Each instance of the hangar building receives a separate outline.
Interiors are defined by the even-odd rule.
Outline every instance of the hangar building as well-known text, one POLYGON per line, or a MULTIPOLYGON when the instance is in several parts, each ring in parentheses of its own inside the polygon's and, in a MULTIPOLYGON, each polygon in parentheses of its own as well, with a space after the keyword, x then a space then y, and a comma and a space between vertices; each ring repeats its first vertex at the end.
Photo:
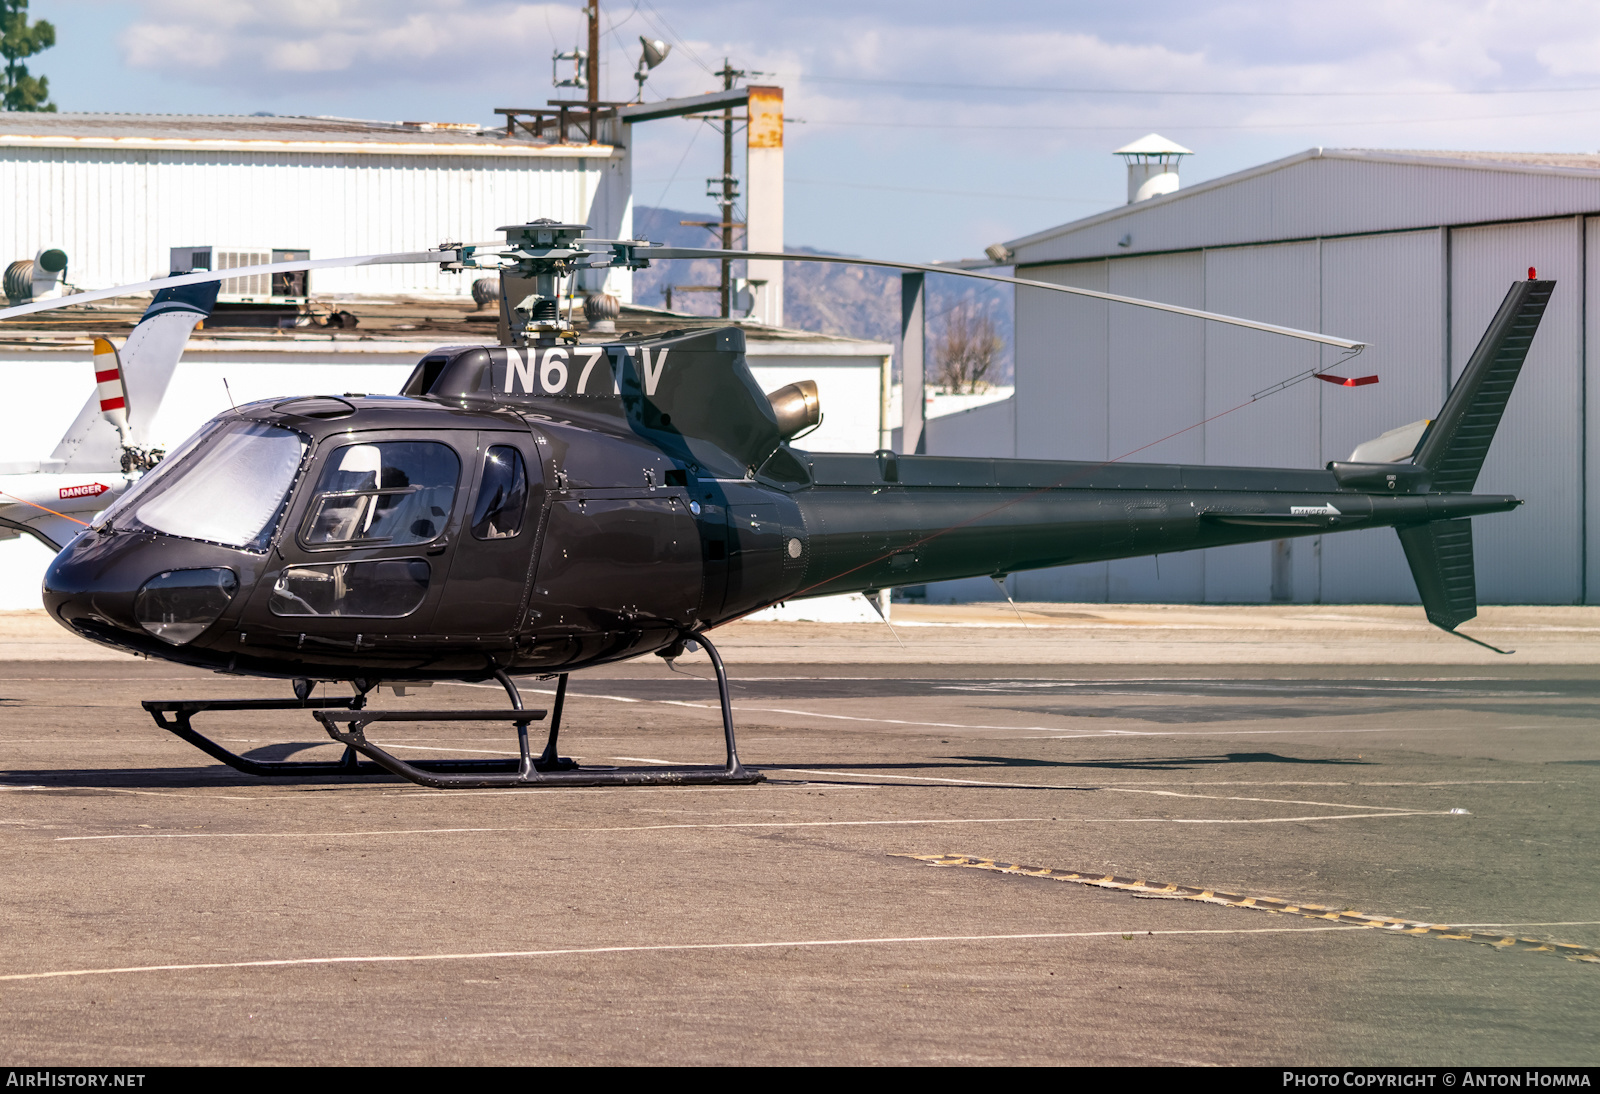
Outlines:
MULTIPOLYGON (((1533 268, 1559 282, 1477 487, 1523 497, 1525 508, 1475 521, 1479 597, 1484 603, 1600 603, 1600 337, 1600 275, 1589 277, 1600 257, 1600 155, 1344 150, 1319 148, 1007 242, 1019 276, 1135 296, 1368 341, 1371 347, 1348 364, 1332 349, 1198 320, 1022 288, 1016 294, 1016 397, 927 423, 928 452, 1080 460, 1110 459, 1310 468, 1348 457, 1355 446, 1395 427, 1434 415, 1510 285, 1533 268), (1251 404, 1251 395, 1315 366, 1345 375, 1379 374, 1380 383, 1355 389, 1308 381, 1251 404)), ((1379 529, 1013 575, 1012 595, 1029 600, 1211 602, 1416 602, 1417 595, 1395 534, 1379 529)), ((983 581, 929 587, 929 597, 992 598, 983 581)))
MULTIPOLYGON (((310 251, 313 258, 414 251, 448 240, 467 242, 461 233, 544 216, 593 225, 596 237, 625 238, 631 231, 631 180, 626 147, 618 140, 579 144, 525 139, 474 124, 385 122, 310 117, 10 113, 0 116, 0 174, 6 199, 0 210, 0 266, 53 246, 69 255, 68 281, 88 287, 128 284, 165 274, 171 248, 208 245, 229 253, 267 253, 275 249, 310 251)), ((468 296, 471 279, 423 265, 313 271, 314 293, 417 293, 468 296)), ((625 282, 611 287, 628 300, 625 282)))

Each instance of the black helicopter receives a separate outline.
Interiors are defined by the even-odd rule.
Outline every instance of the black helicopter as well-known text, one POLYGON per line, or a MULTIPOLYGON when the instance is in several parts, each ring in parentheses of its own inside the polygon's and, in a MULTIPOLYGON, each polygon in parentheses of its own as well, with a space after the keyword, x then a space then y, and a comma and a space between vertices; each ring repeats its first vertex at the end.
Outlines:
MULTIPOLYGON (((222 672, 293 680, 295 699, 144 702, 158 724, 239 770, 260 775, 362 775, 384 770, 432 787, 745 783, 762 779, 737 758, 726 668, 706 631, 782 600, 1379 526, 1397 527, 1429 620, 1450 631, 1476 614, 1470 517, 1516 508, 1516 497, 1470 493, 1555 282, 1514 283, 1438 417, 1373 462, 1336 462, 1317 470, 806 453, 789 442, 821 420, 814 383, 763 394, 744 362, 744 334, 738 327, 581 343, 560 317, 560 281, 581 269, 690 257, 819 258, 700 250, 582 239, 586 226, 540 221, 506 228, 505 244, 446 245, 434 251, 191 274, 0 311, 0 319, 107 296, 258 272, 391 262, 439 262, 446 270, 499 269, 501 345, 444 347, 423 357, 398 395, 307 396, 252 403, 217 416, 158 465, 59 553, 43 581, 47 610, 74 633, 110 646, 222 672), (704 646, 716 670, 727 756, 724 767, 581 768, 556 753, 568 673, 653 652, 668 658, 704 646), (238 756, 193 729, 200 712, 309 709, 346 752, 339 762, 265 762, 238 756), (398 720, 514 722, 520 759, 406 762, 366 738, 368 726, 398 720), (378 683, 491 680, 506 688, 511 711, 380 711, 365 706, 378 683), (512 675, 558 676, 546 748, 532 752, 527 727, 546 713, 524 709, 512 675), (350 681, 350 700, 312 699, 314 681, 350 681)), ((1169 311, 1359 350, 1353 341, 1167 305, 996 275, 969 275, 1169 311)))

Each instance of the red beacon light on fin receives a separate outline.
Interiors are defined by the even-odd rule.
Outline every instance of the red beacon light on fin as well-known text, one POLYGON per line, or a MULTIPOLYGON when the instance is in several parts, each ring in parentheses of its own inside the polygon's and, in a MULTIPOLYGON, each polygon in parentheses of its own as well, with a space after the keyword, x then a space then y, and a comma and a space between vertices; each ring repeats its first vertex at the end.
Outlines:
POLYGON ((1537 279, 1536 269, 1530 266, 1528 269, 1528 280, 1532 281, 1537 279))

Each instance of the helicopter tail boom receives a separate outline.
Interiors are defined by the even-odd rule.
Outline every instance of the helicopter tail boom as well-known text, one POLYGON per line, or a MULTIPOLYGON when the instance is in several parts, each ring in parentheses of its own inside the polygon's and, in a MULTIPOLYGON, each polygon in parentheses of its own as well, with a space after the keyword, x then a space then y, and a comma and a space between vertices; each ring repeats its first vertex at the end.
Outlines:
POLYGON ((803 460, 812 485, 793 494, 809 536, 807 567, 793 598, 882 588, 1384 526, 1424 528, 1517 507, 1518 499, 1502 495, 1372 493, 1344 488, 1331 472, 1175 465, 1103 464, 883 455, 876 457, 808 455, 803 460))

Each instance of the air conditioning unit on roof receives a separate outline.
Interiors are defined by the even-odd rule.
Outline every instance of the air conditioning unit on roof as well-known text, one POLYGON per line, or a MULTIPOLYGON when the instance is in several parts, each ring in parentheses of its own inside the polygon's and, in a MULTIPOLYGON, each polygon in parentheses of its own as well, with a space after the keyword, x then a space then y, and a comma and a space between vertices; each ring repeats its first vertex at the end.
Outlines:
MULTIPOLYGON (((310 259, 309 250, 301 249, 231 246, 187 246, 170 248, 171 273, 186 273, 201 270, 220 270, 310 259)), ((218 298, 219 303, 242 303, 288 305, 303 305, 309 302, 309 270, 258 275, 222 280, 218 298)))

